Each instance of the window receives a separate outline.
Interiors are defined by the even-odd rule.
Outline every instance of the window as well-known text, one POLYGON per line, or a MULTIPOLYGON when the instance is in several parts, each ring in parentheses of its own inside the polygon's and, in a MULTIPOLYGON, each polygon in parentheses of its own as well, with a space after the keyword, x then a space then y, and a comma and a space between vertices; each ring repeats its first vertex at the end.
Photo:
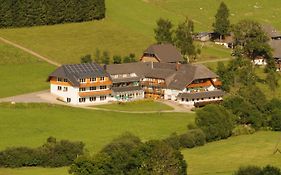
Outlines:
POLYGON ((96 97, 91 97, 89 98, 90 102, 92 102, 96 101, 96 97))
POLYGON ((71 102, 71 98, 67 98, 67 103, 70 103, 71 102))
POLYGON ((63 87, 59 86, 56 88, 60 91, 63 89, 61 88, 63 87))
POLYGON ((80 83, 85 83, 86 81, 86 79, 79 79, 80 83))
POLYGON ((184 98, 182 98, 182 101, 184 101, 184 98))
POLYGON ((106 100, 106 96, 100 96, 100 101, 102 101, 106 100))
POLYGON ((96 78, 90 78, 91 83, 92 82, 96 82, 96 78))
POLYGON ((93 91, 97 89, 95 88, 97 87, 93 86, 91 88, 90 86, 90 91, 93 91))
POLYGON ((107 88, 107 86, 100 86, 100 89, 103 90, 107 88))
POLYGON ((64 82, 68 82, 68 80, 66 79, 64 79, 64 82))
POLYGON ((59 82, 62 82, 62 78, 57 78, 58 83, 59 82))
POLYGON ((69 91, 68 90, 68 87, 64 87, 63 90, 65 92, 69 91))
POLYGON ((82 92, 86 91, 86 88, 79 88, 79 91, 82 92))
POLYGON ((105 77, 100 77, 100 81, 105 81, 105 77))
POLYGON ((86 98, 79 98, 79 102, 81 103, 85 103, 86 102, 86 98))

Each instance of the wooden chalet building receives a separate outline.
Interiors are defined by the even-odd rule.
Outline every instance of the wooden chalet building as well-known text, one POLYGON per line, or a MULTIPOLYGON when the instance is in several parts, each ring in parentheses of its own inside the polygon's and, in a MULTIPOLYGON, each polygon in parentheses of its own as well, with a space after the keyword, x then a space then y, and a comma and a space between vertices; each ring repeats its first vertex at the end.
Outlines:
POLYGON ((176 63, 184 61, 181 54, 176 47, 171 44, 154 44, 149 47, 144 51, 143 55, 140 59, 141 62, 152 62, 169 63, 176 63))
POLYGON ((112 93, 112 81, 109 74, 99 65, 94 63, 90 63, 86 64, 80 64, 64 65, 59 68, 49 75, 48 80, 50 83, 50 92, 58 97, 58 99, 67 103, 75 105, 84 104, 89 105, 95 103, 105 103, 109 101, 112 93))
POLYGON ((50 83, 51 93, 57 96, 60 100, 74 105, 78 105, 82 104, 89 105, 97 103, 105 103, 111 101, 132 101, 146 98, 170 100, 175 101, 181 104, 192 106, 201 106, 205 104, 218 102, 222 100, 224 92, 220 90, 221 84, 218 76, 203 65, 196 64, 180 64, 182 59, 180 54, 173 46, 169 45, 153 45, 144 52, 141 62, 128 63, 122 64, 113 64, 102 67, 96 63, 82 64, 64 65, 60 67, 49 76, 48 80, 50 83))

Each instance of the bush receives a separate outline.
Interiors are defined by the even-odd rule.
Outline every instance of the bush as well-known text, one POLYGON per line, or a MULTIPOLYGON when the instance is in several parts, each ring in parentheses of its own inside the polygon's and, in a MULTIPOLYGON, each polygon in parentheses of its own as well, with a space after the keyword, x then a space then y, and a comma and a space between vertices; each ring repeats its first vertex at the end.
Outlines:
POLYGON ((281 110, 279 109, 280 110, 275 110, 272 115, 272 117, 270 123, 270 124, 272 128, 272 130, 277 131, 281 131, 281 110))
POLYGON ((192 129, 194 130, 189 130, 185 133, 179 136, 179 142, 181 147, 186 148, 192 148, 198 146, 203 146, 206 142, 206 137, 204 133, 201 129, 192 129))
POLYGON ((83 153, 84 144, 81 142, 72 142, 64 140, 57 142, 55 138, 48 138, 47 143, 40 147, 32 149, 32 148, 23 147, 13 148, 9 148, 1 152, 0 153, 0 167, 10 167, 14 168, 19 167, 29 167, 33 166, 52 167, 59 167, 71 165, 78 155, 82 155, 83 153))
POLYGON ((279 168, 268 165, 269 166, 267 166, 263 168, 262 168, 255 166, 240 167, 238 171, 234 173, 236 174, 234 175, 281 175, 281 170, 279 168))
POLYGON ((197 126, 202 129, 206 136, 206 140, 209 141, 213 141, 227 138, 231 136, 233 128, 234 128, 234 117, 228 110, 223 107, 219 105, 208 105, 203 108, 199 110, 196 111, 197 115, 195 121, 197 126))
POLYGON ((246 125, 239 125, 237 126, 233 129, 232 134, 233 136, 246 135, 253 134, 255 131, 255 129, 250 126, 246 125))
POLYGON ((179 141, 179 136, 175 133, 172 134, 167 138, 163 140, 164 142, 168 144, 175 149, 179 150, 181 146, 180 139, 179 141))
POLYGON ((183 156, 180 151, 175 149, 164 141, 149 141, 145 143, 140 142, 140 139, 130 134, 127 134, 115 139, 100 152, 92 157, 90 156, 86 156, 78 157, 75 161, 70 168, 69 173, 76 175, 87 175, 96 174, 100 175, 115 174, 169 174, 186 175, 186 170, 187 166, 183 156))

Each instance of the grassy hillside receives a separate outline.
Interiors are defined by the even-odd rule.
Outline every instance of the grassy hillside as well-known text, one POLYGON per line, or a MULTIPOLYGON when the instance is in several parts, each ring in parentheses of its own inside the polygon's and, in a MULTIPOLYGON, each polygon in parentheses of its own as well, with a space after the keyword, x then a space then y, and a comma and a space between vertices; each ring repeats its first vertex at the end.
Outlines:
MULTIPOLYGON (((184 150, 183 153, 188 163, 188 169, 189 175, 214 175, 218 174, 223 175, 230 175, 241 166, 251 165, 264 166, 270 164, 281 168, 281 154, 277 154, 273 155, 273 151, 275 147, 278 140, 280 140, 281 134, 280 132, 259 132, 252 135, 248 135, 233 137, 229 139, 216 142, 210 143, 205 146, 192 149, 184 150)), ((281 149, 281 142, 278 148, 281 149)))
POLYGON ((188 123, 193 123, 195 114, 191 113, 172 113, 140 114, 132 114, 100 111, 80 109, 58 106, 38 105, 34 104, 24 105, 19 104, 18 106, 14 107, 1 104, 0 107, 0 150, 10 146, 36 146, 40 145, 45 141, 47 137, 52 136, 56 137, 60 139, 80 140, 86 143, 87 148, 92 152, 98 151, 103 146, 117 136, 127 131, 131 132, 139 136, 144 140, 164 138, 174 132, 184 132, 188 123))
POLYGON ((0 42, 0 73, 1 77, 0 86, 0 98, 24 93, 42 90, 48 88, 48 83, 45 81, 49 73, 54 70, 54 67, 33 57, 28 54, 13 47, 7 45, 0 42))

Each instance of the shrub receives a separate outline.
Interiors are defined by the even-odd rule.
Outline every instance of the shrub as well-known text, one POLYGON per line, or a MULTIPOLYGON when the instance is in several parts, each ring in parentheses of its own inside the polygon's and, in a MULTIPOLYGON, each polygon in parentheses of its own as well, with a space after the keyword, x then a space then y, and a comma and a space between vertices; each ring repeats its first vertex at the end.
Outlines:
POLYGON ((237 175, 262 175, 262 169, 256 166, 250 166, 246 167, 240 167, 239 170, 234 174, 237 175))
POLYGON ((234 116, 228 110, 223 107, 219 105, 208 105, 203 108, 199 110, 196 111, 197 115, 195 121, 197 126, 202 129, 206 136, 206 140, 209 141, 213 141, 227 138, 232 135, 232 131, 234 127, 234 116))
POLYGON ((268 165, 269 166, 264 167, 262 171, 263 173, 263 175, 281 175, 281 170, 279 168, 268 165))
POLYGON ((168 144, 175 149, 179 150, 181 146, 180 139, 179 141, 179 136, 175 133, 172 134, 167 138, 163 140, 164 142, 168 144))
POLYGON ((81 142, 72 142, 64 140, 57 142, 55 138, 51 137, 47 141, 43 146, 36 148, 19 147, 17 148, 9 148, 1 152, 0 153, 0 167, 13 167, 11 168, 20 167, 29 167, 33 166, 52 167, 58 167, 67 166, 73 163, 73 162, 77 157, 77 155, 82 155, 83 153, 84 144, 81 142))
POLYGON ((194 130, 189 130, 185 133, 179 136, 179 142, 181 147, 186 148, 192 148, 198 146, 203 146, 206 142, 206 137, 204 133, 201 129, 192 129, 194 130))
POLYGON ((275 110, 272 115, 272 117, 270 123, 270 124, 272 128, 272 130, 277 131, 281 131, 281 110, 279 109, 280 110, 275 110))
POLYGON ((233 136, 246 135, 253 134, 255 131, 255 129, 250 126, 246 125, 239 125, 237 126, 233 129, 232 134, 233 136))

